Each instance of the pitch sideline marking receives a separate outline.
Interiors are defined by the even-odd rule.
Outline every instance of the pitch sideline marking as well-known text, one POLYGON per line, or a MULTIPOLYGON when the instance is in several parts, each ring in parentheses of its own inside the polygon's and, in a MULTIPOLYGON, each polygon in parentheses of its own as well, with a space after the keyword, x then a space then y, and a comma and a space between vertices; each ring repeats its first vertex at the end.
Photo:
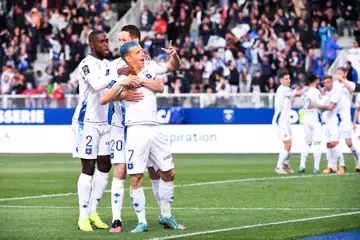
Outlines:
MULTIPOLYGON (((212 211, 216 210, 243 211, 336 211, 334 210, 343 211, 356 211, 360 210, 360 208, 329 208, 325 207, 317 208, 238 208, 232 207, 228 208, 214 207, 203 207, 205 208, 197 207, 175 207, 171 208, 174 210, 178 210, 201 211, 207 210, 212 211)), ((0 208, 7 208, 30 209, 76 209, 79 207, 77 206, 61 206, 41 205, 0 205, 0 208)), ((146 209, 157 210, 160 208, 158 207, 146 207, 146 209)), ((104 208, 108 209, 112 207, 109 206, 107 207, 97 207, 100 208, 104 208)), ((122 207, 128 209, 132 209, 132 207, 122 207)))
MULTIPOLYGON (((196 186, 213 185, 231 183, 249 182, 256 181, 280 180, 289 179, 300 179, 305 178, 322 177, 326 177, 339 176, 335 174, 324 175, 322 174, 320 175, 301 175, 285 177, 285 176, 279 177, 275 177, 253 178, 238 179, 230 180, 215 181, 209 182, 200 182, 196 183, 186 184, 175 185, 175 187, 192 187, 196 186)), ((57 197, 70 196, 77 195, 77 193, 60 193, 58 194, 49 194, 33 196, 18 197, 6 198, 0 198, 0 202, 5 201, 23 200, 32 199, 48 198, 57 197)), ((359 173, 347 173, 342 175, 342 176, 347 175, 355 175, 359 173)), ((143 189, 151 189, 150 187, 146 187, 143 189)), ((110 192, 110 190, 106 190, 105 192, 110 192)))
POLYGON ((228 228, 216 229, 213 230, 196 232, 184 234, 175 235, 164 237, 152 238, 149 240, 163 240, 179 238, 194 236, 202 235, 207 234, 223 232, 238 230, 254 228, 270 226, 286 224, 293 223, 325 219, 332 218, 344 216, 348 216, 360 214, 360 211, 355 212, 345 213, 329 215, 314 217, 297 219, 282 221, 266 223, 250 225, 241 226, 228 228))

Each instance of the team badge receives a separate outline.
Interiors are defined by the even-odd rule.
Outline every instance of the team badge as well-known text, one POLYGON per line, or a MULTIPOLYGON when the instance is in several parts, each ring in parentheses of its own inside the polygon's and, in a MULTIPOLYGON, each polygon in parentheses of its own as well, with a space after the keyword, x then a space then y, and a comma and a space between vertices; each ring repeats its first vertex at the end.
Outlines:
POLYGON ((85 153, 88 155, 91 155, 92 154, 92 150, 93 149, 90 148, 86 149, 85 153))
POLYGON ((105 76, 108 76, 110 73, 110 69, 106 69, 106 73, 105 76))
POLYGON ((89 72, 90 74, 90 71, 88 65, 86 65, 82 67, 83 73, 84 71, 85 77, 89 72))
POLYGON ((133 168, 133 164, 131 163, 129 163, 127 168, 129 169, 127 170, 132 170, 133 168))
POLYGON ((144 75, 149 79, 153 78, 152 77, 152 75, 148 73, 149 74, 144 75))
POLYGON ((223 112, 223 119, 225 123, 232 123, 234 120, 234 110, 232 109, 224 109, 223 112))

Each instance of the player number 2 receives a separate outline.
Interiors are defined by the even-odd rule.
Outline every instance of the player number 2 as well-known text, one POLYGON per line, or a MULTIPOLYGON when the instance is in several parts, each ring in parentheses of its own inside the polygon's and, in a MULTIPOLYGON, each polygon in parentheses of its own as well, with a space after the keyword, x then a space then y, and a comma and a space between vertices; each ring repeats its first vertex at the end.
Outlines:
POLYGON ((121 151, 123 147, 123 142, 121 140, 117 140, 115 143, 115 140, 111 140, 111 150, 114 150, 114 145, 117 151, 121 151))
POLYGON ((92 136, 88 135, 86 138, 87 142, 88 141, 86 145, 87 147, 91 147, 92 145, 91 144, 92 140, 92 136))

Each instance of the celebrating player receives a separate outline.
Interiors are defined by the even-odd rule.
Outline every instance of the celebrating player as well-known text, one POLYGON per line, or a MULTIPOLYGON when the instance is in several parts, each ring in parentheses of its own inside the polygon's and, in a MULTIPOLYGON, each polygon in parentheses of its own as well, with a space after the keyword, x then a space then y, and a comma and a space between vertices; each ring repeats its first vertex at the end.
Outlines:
MULTIPOLYGON (((356 98, 355 106, 355 110, 353 120, 353 128, 355 132, 357 129, 357 123, 360 111, 360 94, 358 94, 356 98)), ((356 163, 356 172, 360 172, 360 162, 359 159, 356 163)))
MULTIPOLYGON (((341 83, 340 102, 339 108, 340 122, 340 137, 345 139, 346 144, 350 149, 354 157, 355 163, 359 163, 359 152, 355 144, 353 144, 352 139, 354 132, 352 128, 351 115, 351 103, 354 90, 355 92, 356 85, 355 83, 347 80, 346 77, 346 68, 342 67, 337 68, 337 73, 334 77, 341 83)), ((346 172, 344 158, 340 158, 338 174, 342 174, 346 172)))
MULTIPOLYGON (((120 49, 121 57, 125 60, 127 64, 137 75, 140 81, 139 89, 144 95, 144 100, 137 102, 124 101, 126 109, 125 120, 125 124, 127 127, 127 135, 125 149, 127 167, 127 171, 131 178, 131 197, 136 214, 138 218, 138 225, 131 232, 143 232, 148 230, 148 227, 145 214, 145 197, 142 185, 144 172, 148 164, 148 161, 154 164, 155 168, 159 169, 161 178, 159 184, 159 191, 161 216, 159 216, 158 221, 161 225, 165 225, 173 229, 184 229, 184 227, 177 223, 171 213, 171 205, 174 195, 174 166, 171 153, 165 136, 160 132, 157 116, 157 106, 155 93, 163 92, 164 88, 162 78, 157 75, 166 72, 167 64, 159 64, 152 62, 145 65, 145 59, 141 46, 135 41, 124 43, 120 49)), ((175 50, 171 45, 168 50, 164 49, 171 57, 177 54, 175 50)))
MULTIPOLYGON (((105 229, 109 227, 101 221, 97 212, 97 206, 107 185, 109 172, 111 168, 110 157, 110 135, 108 123, 108 105, 100 105, 100 98, 102 90, 110 83, 104 79, 108 71, 109 61, 103 59, 109 54, 107 34, 101 31, 92 31, 89 35, 89 42, 91 49, 91 54, 86 57, 79 65, 79 88, 80 100, 73 116, 72 125, 76 145, 74 148, 73 157, 80 157, 82 164, 82 172, 78 180, 78 193, 80 214, 78 224, 79 229, 83 231, 93 231, 91 224, 98 228, 105 229), (97 165, 95 173, 95 161, 97 165)), ((121 85, 126 86, 136 85, 137 83, 125 80, 121 81, 121 85)))
POLYGON ((312 108, 312 103, 320 103, 320 92, 318 88, 320 81, 319 77, 313 74, 311 74, 308 80, 309 82, 309 88, 304 94, 304 125, 305 141, 305 145, 303 150, 301 154, 301 159, 300 163, 299 172, 301 173, 305 172, 306 160, 308 156, 312 143, 314 143, 314 173, 319 173, 320 162, 321 158, 321 146, 320 146, 322 138, 322 125, 321 112, 316 108, 312 108))
POLYGON ((295 89, 297 90, 293 90, 289 87, 290 85, 290 76, 288 72, 281 72, 279 75, 280 85, 276 92, 275 101, 275 112, 273 118, 272 123, 276 130, 277 134, 280 139, 284 144, 284 148, 279 154, 277 165, 275 171, 277 174, 281 174, 294 173, 290 166, 290 152, 292 144, 292 134, 290 120, 290 116, 293 99, 297 96, 301 96, 306 89, 305 87, 302 91, 295 89))
POLYGON ((328 162, 328 167, 322 172, 325 174, 336 172, 337 166, 337 160, 343 158, 343 154, 341 151, 339 144, 339 118, 338 111, 340 103, 340 94, 342 86, 338 82, 334 82, 333 78, 330 76, 324 76, 324 86, 326 93, 327 101, 324 106, 316 103, 311 104, 313 108, 318 108, 323 111, 327 111, 325 113, 325 133, 327 144, 327 150, 326 154, 328 162))

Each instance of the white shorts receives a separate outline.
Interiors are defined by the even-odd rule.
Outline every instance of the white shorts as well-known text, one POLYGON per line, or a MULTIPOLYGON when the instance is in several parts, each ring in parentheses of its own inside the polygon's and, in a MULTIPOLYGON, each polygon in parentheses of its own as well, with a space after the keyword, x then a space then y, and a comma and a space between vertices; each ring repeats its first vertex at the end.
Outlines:
POLYGON ((90 159, 95 159, 99 156, 103 156, 110 155, 110 127, 107 123, 105 124, 85 123, 81 126, 78 122, 74 121, 72 122, 73 138, 74 142, 73 153, 73 158, 90 159))
POLYGON ((275 126, 275 130, 278 136, 278 137, 281 141, 285 141, 293 139, 292 138, 292 132, 291 125, 284 125, 276 124, 278 125, 273 125, 275 126))
POLYGON ((314 142, 319 143, 322 141, 322 126, 320 122, 316 122, 314 123, 304 123, 304 127, 305 141, 307 144, 310 144, 314 142))
POLYGON ((110 149, 111 163, 113 164, 117 164, 124 163, 125 165, 125 148, 124 135, 124 131, 125 129, 121 127, 111 126, 111 136, 110 149))
POLYGON ((167 138, 160 130, 160 126, 154 125, 136 125, 127 127, 126 136, 125 153, 127 166, 127 170, 128 174, 135 174, 144 173, 147 167, 153 167, 157 170, 164 171, 168 171, 174 168, 172 156, 168 142, 167 138))
POLYGON ((340 123, 339 130, 341 139, 342 138, 347 139, 351 139, 353 136, 354 132, 352 127, 354 126, 352 125, 351 121, 341 121, 340 123))
POLYGON ((325 133, 326 141, 327 143, 334 142, 338 142, 339 140, 339 127, 337 123, 326 123, 325 126, 325 133))

